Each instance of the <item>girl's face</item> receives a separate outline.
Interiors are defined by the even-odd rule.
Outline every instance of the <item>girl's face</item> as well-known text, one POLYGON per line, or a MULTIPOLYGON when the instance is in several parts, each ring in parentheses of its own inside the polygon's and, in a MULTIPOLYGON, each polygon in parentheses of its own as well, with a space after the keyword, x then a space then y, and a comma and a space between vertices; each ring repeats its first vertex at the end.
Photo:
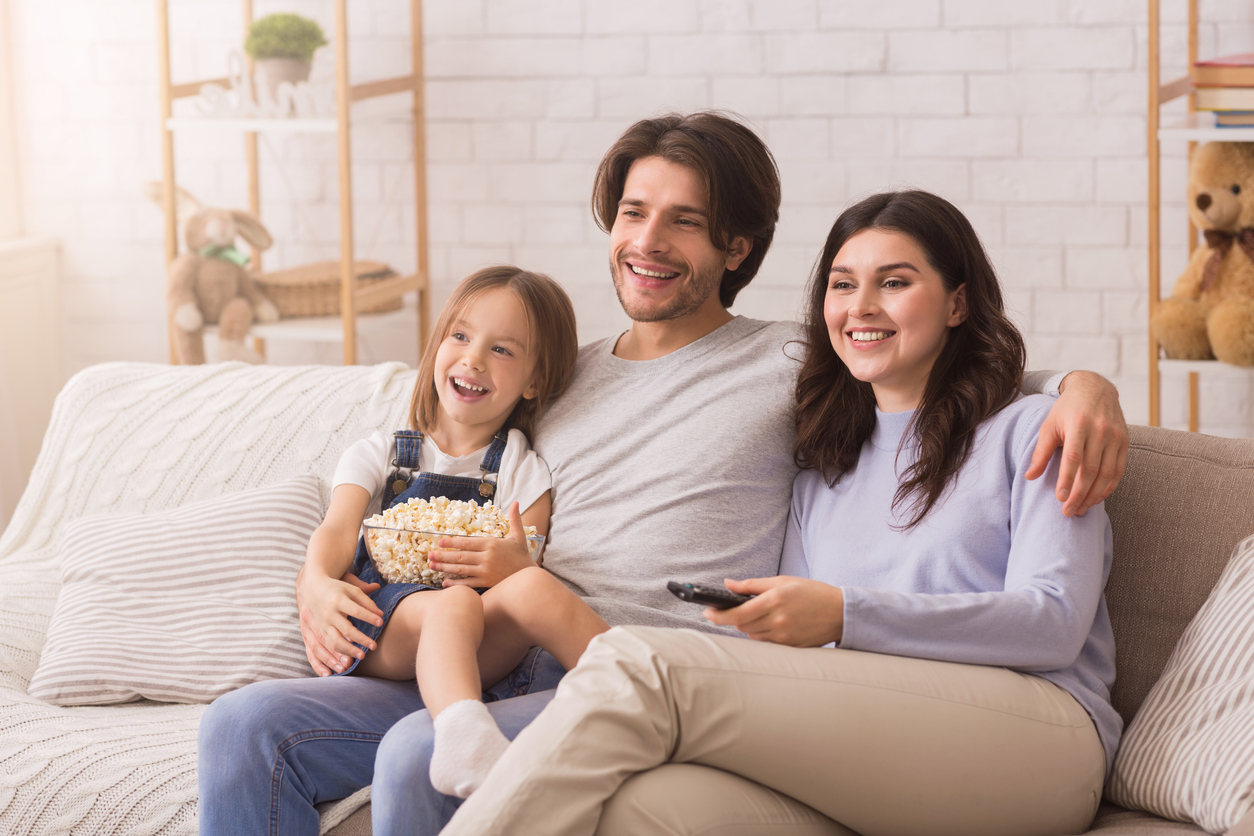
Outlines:
POLYGON ((965 284, 947 292, 940 275, 931 267, 919 245, 907 234, 889 230, 866 229, 848 238, 832 262, 823 311, 833 348, 857 380, 871 382, 879 408, 887 413, 915 409, 922 400, 928 376, 947 339, 948 330, 967 319, 965 284))
POLYGON ((536 361, 532 348, 526 311, 518 295, 506 288, 493 288, 482 293, 463 310, 438 348, 434 368, 434 383, 439 399, 440 418, 489 434, 500 428, 521 398, 534 398, 537 394, 534 382, 536 361))

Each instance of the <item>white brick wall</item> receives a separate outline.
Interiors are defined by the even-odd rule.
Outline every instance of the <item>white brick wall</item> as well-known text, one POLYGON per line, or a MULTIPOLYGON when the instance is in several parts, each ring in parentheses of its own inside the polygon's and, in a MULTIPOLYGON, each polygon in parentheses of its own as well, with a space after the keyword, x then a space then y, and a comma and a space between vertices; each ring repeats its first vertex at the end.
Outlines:
MULTIPOLYGON (((1145 3, 1141 0, 885 0, 641 0, 629 4, 582 0, 425 0, 431 255, 438 302, 468 270, 498 260, 553 272, 573 293, 585 340, 625 327, 605 272, 605 238, 589 216, 589 183, 602 152, 632 120, 671 109, 724 108, 744 114, 774 148, 784 181, 784 208, 775 247, 735 311, 760 317, 792 317, 826 229, 849 200, 885 188, 919 185, 951 198, 969 214, 1002 272, 1008 302, 1027 336, 1035 367, 1094 367, 1119 384, 1130 420, 1146 420, 1145 3)), ((160 176, 152 0, 11 0, 27 231, 64 239, 66 373, 102 359, 165 359, 161 216, 139 193, 140 182, 160 176)), ((279 240, 267 263, 284 265, 336 254, 337 190, 334 137, 275 135, 263 144, 263 214, 279 240)), ((413 217, 409 130, 397 126, 354 132, 357 243, 362 255, 412 268, 413 217)), ((242 30, 237 0, 174 0, 175 73, 179 81, 220 74, 242 30)), ((407 3, 402 0, 352 0, 353 79, 367 80, 407 70, 407 3)), ((208 203, 245 203, 242 144, 231 134, 179 135, 179 181, 208 203)), ((1203 382, 1204 430, 1254 436, 1252 377, 1237 372, 1203 382)), ((1202 0, 1202 53, 1254 50, 1254 6, 1243 0, 1202 0)), ((1170 197, 1184 188, 1183 147, 1168 146, 1164 170, 1164 283, 1169 287, 1185 260, 1184 212, 1170 197)), ((1184 1, 1164 0, 1165 78, 1179 76, 1184 66, 1184 1)), ((414 358, 412 335, 398 333, 373 337, 371 359, 414 358)), ((1183 378, 1165 380, 1164 420, 1183 426, 1183 378)), ((335 361, 334 351, 270 345, 276 361, 335 361)), ((294 7, 330 27, 330 0, 298 0, 294 7)), ((257 14, 292 6, 291 1, 257 0, 257 14)), ((314 72, 331 72, 325 49, 314 72)))

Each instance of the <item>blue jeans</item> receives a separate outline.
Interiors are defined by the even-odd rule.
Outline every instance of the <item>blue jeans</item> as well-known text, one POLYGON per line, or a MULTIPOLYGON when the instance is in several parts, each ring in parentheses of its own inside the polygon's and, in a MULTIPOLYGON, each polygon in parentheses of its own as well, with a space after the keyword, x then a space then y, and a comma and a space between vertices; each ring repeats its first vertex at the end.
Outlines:
MULTIPOLYGON (((317 835, 319 816, 314 804, 345 797, 372 783, 372 828, 375 836, 436 836, 462 801, 432 789, 428 774, 434 730, 415 683, 351 676, 258 682, 224 696, 209 706, 200 724, 198 766, 200 834, 317 835)), ((503 733, 512 740, 546 705, 565 670, 548 654, 534 648, 513 673, 485 693, 485 701, 503 733)))

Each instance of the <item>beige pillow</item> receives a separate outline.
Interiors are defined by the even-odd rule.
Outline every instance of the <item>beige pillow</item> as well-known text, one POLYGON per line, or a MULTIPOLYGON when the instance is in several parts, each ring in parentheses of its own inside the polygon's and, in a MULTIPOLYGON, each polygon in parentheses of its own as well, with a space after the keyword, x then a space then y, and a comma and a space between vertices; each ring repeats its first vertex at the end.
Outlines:
POLYGON ((1145 810, 1170 819, 1194 822, 1211 833, 1224 833, 1241 819, 1254 803, 1254 540, 1254 536, 1238 544, 1219 581, 1180 639, 1165 668, 1124 735, 1106 793, 1109 799, 1128 808, 1145 810))
POLYGON ((81 517, 67 525, 61 549, 61 588, 40 662, 27 691, 36 698, 59 705, 121 704, 143 698, 167 702, 204 703, 254 681, 311 675, 300 636, 293 588, 310 537, 322 517, 317 477, 305 476, 153 514, 81 517))

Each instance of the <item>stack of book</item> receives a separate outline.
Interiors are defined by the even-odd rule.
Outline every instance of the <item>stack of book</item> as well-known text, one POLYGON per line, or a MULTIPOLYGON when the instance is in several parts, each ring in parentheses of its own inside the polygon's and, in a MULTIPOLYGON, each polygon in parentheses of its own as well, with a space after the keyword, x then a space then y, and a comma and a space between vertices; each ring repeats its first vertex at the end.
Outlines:
POLYGON ((1214 111, 1216 125, 1220 127, 1254 127, 1254 52, 1217 58, 1212 60, 1195 62, 1192 68, 1191 79, 1195 89, 1197 110, 1214 111))

